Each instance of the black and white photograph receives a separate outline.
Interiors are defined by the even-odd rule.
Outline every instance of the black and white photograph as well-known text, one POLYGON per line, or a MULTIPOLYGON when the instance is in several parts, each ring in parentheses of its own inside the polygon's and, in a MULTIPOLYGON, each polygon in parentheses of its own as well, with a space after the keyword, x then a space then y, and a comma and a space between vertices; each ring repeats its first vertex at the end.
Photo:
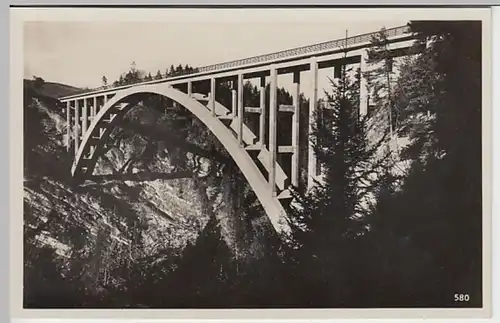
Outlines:
POLYGON ((19 270, 22 309, 310 309, 489 309, 489 232, 489 190, 488 145, 490 138, 484 122, 491 108, 484 92, 490 87, 486 72, 489 61, 489 10, 468 8, 449 10, 420 9, 413 15, 411 9, 259 8, 157 8, 149 9, 121 8, 115 15, 110 8, 17 8, 16 14, 23 17, 20 44, 19 104, 11 108, 23 113, 19 124, 22 183, 18 218, 19 270))

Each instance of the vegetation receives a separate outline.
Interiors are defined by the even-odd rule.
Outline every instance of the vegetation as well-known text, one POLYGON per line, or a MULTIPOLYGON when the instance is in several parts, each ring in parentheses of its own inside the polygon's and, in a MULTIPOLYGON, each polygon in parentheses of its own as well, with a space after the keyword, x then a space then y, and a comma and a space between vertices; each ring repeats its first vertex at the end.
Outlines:
MULTIPOLYGON (((366 115, 359 115, 360 72, 343 68, 338 79, 331 79, 331 86, 314 117, 312 141, 325 178, 312 189, 306 190, 304 173, 289 211, 292 221, 291 243, 285 243, 277 237, 251 189, 225 150, 203 125, 186 111, 165 109, 171 103, 157 97, 147 98, 127 115, 123 123, 113 132, 110 147, 100 161, 99 169, 108 176, 131 173, 131 169, 144 173, 161 173, 172 169, 190 173, 189 180, 176 180, 177 194, 202 206, 196 216, 184 216, 182 221, 150 205, 159 187, 161 199, 168 200, 163 182, 125 184, 119 181, 107 185, 76 187, 59 170, 69 167, 69 157, 54 139, 54 126, 47 121, 36 92, 25 92, 25 172, 28 182, 25 186, 25 307, 147 307, 151 308, 222 307, 482 307, 481 58, 481 24, 474 22, 415 22, 409 25, 417 38, 408 58, 397 58, 387 47, 383 32, 373 39, 368 61, 372 69, 367 77, 371 94, 370 107, 366 115), (40 242, 45 231, 67 246, 67 254, 40 242), (151 214, 160 214, 168 225, 154 227, 158 246, 151 247, 151 214), (455 302, 455 293, 469 294, 467 302, 455 302), (390 145, 404 138, 406 145, 390 145)), ((119 85, 162 78, 160 70, 153 76, 133 66, 112 84, 119 85)), ((246 105, 259 105, 259 91, 250 82, 244 85, 246 105)), ((217 99, 229 107, 232 93, 228 82, 217 89, 217 99)), ((280 116, 279 142, 283 143, 290 135, 288 116, 280 116)), ((194 72, 192 66, 172 65, 165 71, 171 76, 194 72)), ((283 89, 278 90, 278 102, 290 105, 292 96, 283 89)), ((307 100, 301 95, 302 122, 307 123, 307 100)), ((193 92, 208 93, 207 85, 197 84, 193 92)), ((307 135, 302 128, 300 135, 302 147, 307 147, 307 135)), ((259 122, 249 117, 247 123, 255 132, 259 122)), ((184 213, 171 201, 169 212, 184 213)), ((300 160, 303 169, 307 160, 300 160)), ((307 150, 300 153, 307 158, 307 150)))

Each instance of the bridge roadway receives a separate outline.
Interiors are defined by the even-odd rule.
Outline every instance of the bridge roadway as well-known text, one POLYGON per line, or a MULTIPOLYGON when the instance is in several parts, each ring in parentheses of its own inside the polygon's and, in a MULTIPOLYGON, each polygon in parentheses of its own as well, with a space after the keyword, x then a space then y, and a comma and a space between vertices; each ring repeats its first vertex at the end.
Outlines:
MULTIPOLYGON (((317 108, 318 90, 318 69, 333 67, 337 77, 343 64, 359 64, 361 72, 367 71, 367 51, 374 32, 308 46, 198 68, 195 73, 116 87, 104 87, 61 98, 60 101, 66 104, 67 129, 66 140, 68 151, 73 145, 75 157, 71 171, 73 176, 79 179, 92 176, 97 160, 102 152, 112 130, 128 111, 136 106, 146 94, 160 95, 187 109, 203 122, 224 146, 239 167, 255 192, 276 230, 282 233, 289 232, 289 226, 283 205, 291 200, 289 185, 297 186, 299 178, 299 101, 301 72, 310 71, 310 83, 309 113, 311 117, 317 108), (277 146, 277 113, 290 113, 292 117, 292 142, 290 146, 277 146), (277 75, 293 73, 292 105, 284 105, 277 103, 277 75), (260 78, 260 107, 244 107, 243 90, 244 79, 260 78), (217 82, 232 81, 232 107, 226 107, 219 103, 214 95, 217 82), (255 134, 244 124, 242 116, 246 113, 259 113, 259 133, 255 134), (277 160, 277 154, 286 154, 291 160, 291 169, 288 175, 277 160), (210 93, 193 93, 193 83, 210 82, 210 93), (265 87, 269 83, 270 89, 269 107, 265 103, 265 87), (267 129, 269 141, 264 143, 267 129), (269 118, 264 117, 269 108, 269 118)), ((386 29, 386 35, 389 41, 388 49, 398 56, 404 55, 415 39, 406 26, 386 29)), ((308 187, 312 187, 320 175, 310 141, 308 160, 308 187)), ((360 113, 365 114, 368 105, 366 80, 361 77, 360 94, 360 113)), ((309 133, 313 130, 309 121, 309 133)))

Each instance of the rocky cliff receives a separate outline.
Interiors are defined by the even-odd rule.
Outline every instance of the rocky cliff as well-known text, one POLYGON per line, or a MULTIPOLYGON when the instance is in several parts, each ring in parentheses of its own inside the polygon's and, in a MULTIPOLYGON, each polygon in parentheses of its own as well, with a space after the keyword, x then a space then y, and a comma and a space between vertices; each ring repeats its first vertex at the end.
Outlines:
MULTIPOLYGON (((118 129, 113 133, 111 147, 98 162, 94 172, 95 178, 81 183, 75 183, 70 175, 73 151, 67 151, 63 140, 67 125, 61 107, 56 99, 58 88, 51 85, 49 91, 39 84, 25 81, 24 112, 24 212, 25 234, 25 303, 40 303, 40 293, 44 294, 47 271, 70 282, 84 282, 85 289, 97 294, 107 285, 127 287, 127 279, 122 272, 134 263, 148 259, 148 263, 164 261, 167 268, 170 261, 183 252, 185 247, 194 243, 212 216, 217 221, 225 241, 235 257, 243 257, 258 250, 259 240, 254 233, 270 228, 259 209, 251 219, 237 208, 244 202, 248 208, 260 209, 256 199, 244 184, 234 180, 234 170, 219 171, 228 165, 211 166, 210 159, 167 144, 165 140, 152 140, 136 129, 165 129, 165 124, 161 124, 162 114, 143 106, 136 109, 127 119, 136 125, 130 129, 118 129), (167 173, 180 168, 184 170, 196 170, 191 177, 168 180, 156 179, 136 180, 122 180, 113 177, 120 171, 131 175, 139 171, 153 173, 167 173), (145 153, 152 145, 154 149, 151 154, 145 153), (235 201, 235 191, 242 194, 237 196, 235 201), (38 268, 43 265, 51 268, 38 268)), ((194 138, 199 142, 207 134, 197 133, 194 138)))

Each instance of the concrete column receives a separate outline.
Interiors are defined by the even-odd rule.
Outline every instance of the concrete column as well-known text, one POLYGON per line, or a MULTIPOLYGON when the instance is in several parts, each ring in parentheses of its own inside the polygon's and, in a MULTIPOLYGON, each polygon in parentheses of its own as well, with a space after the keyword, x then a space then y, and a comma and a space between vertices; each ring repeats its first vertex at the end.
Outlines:
POLYGON ((79 147, 80 137, 80 121, 79 104, 78 100, 75 100, 75 125, 74 129, 75 145, 75 156, 77 155, 79 147))
POLYGON ((93 100, 93 118, 95 118, 95 117, 99 111, 98 112, 98 107, 97 102, 98 104, 97 99, 97 97, 94 97, 93 100))
POLYGON ((190 98, 192 95, 192 82, 190 81, 188 81, 187 86, 187 93, 190 98))
POLYGON ((67 101, 66 104, 66 120, 67 130, 66 137, 67 135, 66 141, 66 145, 67 151, 69 151, 71 144, 71 139, 70 141, 71 133, 71 106, 70 101, 67 101))
POLYGON ((261 75, 260 81, 260 104, 261 112, 259 122, 259 140, 261 145, 265 147, 265 125, 266 115, 265 96, 266 77, 261 75))
POLYGON ((339 63, 334 65, 334 78, 340 78, 341 76, 342 65, 339 63))
POLYGON ((317 174, 316 157, 314 151, 313 144, 311 141, 311 135, 313 131, 313 125, 315 121, 315 113, 317 109, 317 102, 318 98, 317 95, 318 87, 317 89, 318 77, 318 64, 317 59, 313 57, 310 62, 311 82, 311 95, 309 105, 309 109, 308 146, 308 188, 312 188, 314 184, 314 180, 317 174))
POLYGON ((88 122, 88 111, 87 100, 85 97, 83 100, 83 107, 82 120, 82 137, 84 136, 87 130, 88 122))
POLYGON ((293 84, 292 95, 293 99, 294 111, 292 118, 292 144, 293 150, 291 166, 291 184, 297 188, 299 184, 299 142, 300 120, 300 71, 295 71, 293 77, 293 84))
POLYGON ((366 72, 367 67, 367 63, 366 63, 368 56, 367 51, 363 50, 361 55, 360 64, 360 71, 361 75, 360 76, 360 107, 359 112, 361 116, 363 116, 367 114, 368 108, 368 92, 367 81, 365 77, 363 77, 363 73, 366 72))
POLYGON ((240 147, 244 146, 243 145, 243 130, 244 114, 243 87, 243 74, 239 73, 241 74, 238 74, 238 88, 237 92, 238 100, 237 106, 238 114, 238 127, 237 129, 238 139, 240 147))
POLYGON ((276 167, 277 141, 277 69, 273 66, 271 66, 270 77, 270 84, 269 125, 269 183, 272 196, 276 196, 276 185, 275 187, 276 170, 275 165, 276 167))
POLYGON ((215 105, 216 95, 215 97, 216 85, 215 79, 213 76, 210 81, 211 83, 210 87, 211 91, 210 95, 211 101, 210 105, 211 104, 210 108, 212 112, 212 115, 215 116, 216 114, 215 109, 215 105))
POLYGON ((232 97, 231 107, 231 111, 234 116, 236 116, 238 115, 237 104, 237 91, 235 87, 233 87, 231 91, 232 97))

